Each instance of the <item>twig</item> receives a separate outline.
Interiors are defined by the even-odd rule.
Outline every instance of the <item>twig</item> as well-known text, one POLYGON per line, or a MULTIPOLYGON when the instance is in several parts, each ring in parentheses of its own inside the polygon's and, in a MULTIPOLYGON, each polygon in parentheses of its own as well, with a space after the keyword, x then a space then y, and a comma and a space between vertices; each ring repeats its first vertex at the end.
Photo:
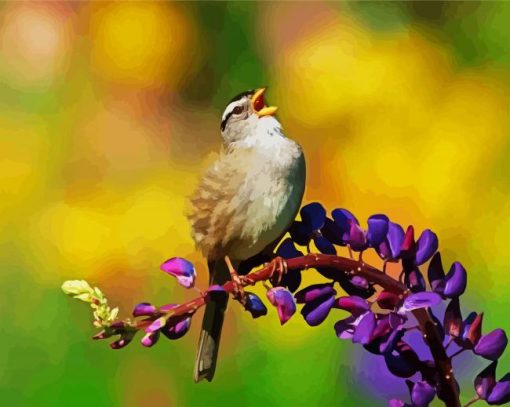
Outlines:
MULTIPOLYGON (((380 286, 385 290, 393 292, 404 299, 410 292, 405 285, 376 268, 356 260, 338 256, 321 254, 309 254, 304 256, 286 260, 288 271, 299 270, 311 268, 325 268, 332 269, 342 272, 351 272, 351 276, 355 275, 363 277, 372 283, 380 286)), ((447 407, 461 407, 459 396, 450 358, 447 355, 437 328, 427 309, 417 309, 412 312, 418 322, 425 341, 431 351, 439 377, 437 389, 437 394, 447 407)), ((209 295, 204 295, 167 311, 161 314, 167 318, 174 316, 193 314, 199 308, 209 301, 209 295)), ((272 272, 272 267, 269 265, 259 270, 251 273, 239 281, 241 286, 251 285, 257 282, 269 280, 272 272)), ((236 291, 236 282, 230 281, 223 285, 224 290, 230 294, 236 291)), ((135 322, 134 327, 142 330, 153 322, 149 319, 135 322)))

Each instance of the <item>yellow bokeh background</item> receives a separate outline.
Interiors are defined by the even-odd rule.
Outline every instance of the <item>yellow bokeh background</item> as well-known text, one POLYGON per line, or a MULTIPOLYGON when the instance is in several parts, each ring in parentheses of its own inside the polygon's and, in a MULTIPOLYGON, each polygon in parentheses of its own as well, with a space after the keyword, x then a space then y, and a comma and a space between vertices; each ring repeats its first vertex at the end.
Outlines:
MULTIPOLYGON (((406 387, 381 395, 352 344, 336 340, 331 325, 344 314, 331 315, 321 327, 309 329, 298 316, 281 328, 274 313, 255 322, 235 304, 229 308, 217 377, 212 384, 193 385, 191 375, 199 323, 194 321, 190 334, 176 343, 164 341, 149 351, 135 344, 119 352, 89 339, 94 333, 86 307, 67 298, 59 290, 64 279, 85 279, 101 288, 126 317, 137 302, 181 302, 193 296, 157 270, 162 261, 177 254, 196 263, 201 287, 207 282, 206 262, 194 248, 186 218, 187 198, 220 145, 219 122, 224 106, 237 92, 269 84, 268 99, 280 108, 278 116, 287 135, 300 143, 305 151, 308 174, 305 202, 319 200, 326 208, 347 207, 361 219, 382 212, 404 225, 413 224, 418 231, 428 227, 438 234, 445 264, 460 259, 468 270, 469 281, 463 304, 465 311, 485 311, 486 330, 507 325, 510 250, 510 165, 510 98, 507 29, 501 20, 510 13, 508 3, 416 6, 411 3, 173 3, 157 2, 23 3, 13 2, 0 5, 0 262, 0 309, 4 318, 0 352, 0 390, 9 405, 195 405, 265 405, 384 405, 384 396, 406 397, 406 387), (478 30, 477 40, 465 41, 473 26, 478 30)), ((461 378, 464 401, 472 397, 471 380, 478 366, 467 363, 461 378)), ((501 375, 510 369, 509 358, 503 357, 498 368, 501 375)), ((305 281, 319 281, 310 274, 305 281)))

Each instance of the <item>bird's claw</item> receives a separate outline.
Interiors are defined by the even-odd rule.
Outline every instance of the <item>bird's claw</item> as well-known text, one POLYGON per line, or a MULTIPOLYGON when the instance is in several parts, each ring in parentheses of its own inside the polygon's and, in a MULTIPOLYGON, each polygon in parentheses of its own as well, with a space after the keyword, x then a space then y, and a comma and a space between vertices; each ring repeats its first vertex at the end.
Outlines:
POLYGON ((281 282, 283 277, 287 272, 288 268, 285 259, 279 256, 277 256, 267 265, 272 268, 271 269, 270 278, 272 282, 277 284, 272 284, 275 285, 280 285, 281 282), (274 280, 274 276, 276 272, 277 276, 276 283, 274 280))
POLYGON ((244 287, 244 279, 238 275, 236 271, 233 267, 230 259, 226 255, 225 260, 230 273, 233 286, 233 297, 238 300, 241 304, 246 305, 247 297, 243 287, 244 287))

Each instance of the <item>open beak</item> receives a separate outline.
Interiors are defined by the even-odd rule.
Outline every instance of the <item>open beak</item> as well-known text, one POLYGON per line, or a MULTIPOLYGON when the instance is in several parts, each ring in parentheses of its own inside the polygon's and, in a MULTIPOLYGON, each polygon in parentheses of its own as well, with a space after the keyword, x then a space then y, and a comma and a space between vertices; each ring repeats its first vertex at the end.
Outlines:
POLYGON ((267 88, 265 87, 257 90, 251 99, 252 106, 257 115, 260 117, 271 115, 274 115, 278 108, 274 106, 266 106, 264 99, 264 94, 267 88))

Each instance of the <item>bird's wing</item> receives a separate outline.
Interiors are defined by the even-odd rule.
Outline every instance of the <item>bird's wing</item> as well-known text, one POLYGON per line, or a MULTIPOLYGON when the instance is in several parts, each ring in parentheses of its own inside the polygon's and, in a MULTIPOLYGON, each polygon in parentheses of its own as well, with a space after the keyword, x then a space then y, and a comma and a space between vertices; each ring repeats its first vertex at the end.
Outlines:
POLYGON ((191 210, 188 216, 191 224, 192 236, 198 249, 202 251, 206 258, 214 259, 224 255, 231 237, 236 236, 242 226, 232 221, 240 209, 234 198, 246 179, 246 170, 250 167, 253 154, 249 149, 239 149, 235 151, 222 152, 216 162, 206 171, 190 201, 191 205, 191 210))

